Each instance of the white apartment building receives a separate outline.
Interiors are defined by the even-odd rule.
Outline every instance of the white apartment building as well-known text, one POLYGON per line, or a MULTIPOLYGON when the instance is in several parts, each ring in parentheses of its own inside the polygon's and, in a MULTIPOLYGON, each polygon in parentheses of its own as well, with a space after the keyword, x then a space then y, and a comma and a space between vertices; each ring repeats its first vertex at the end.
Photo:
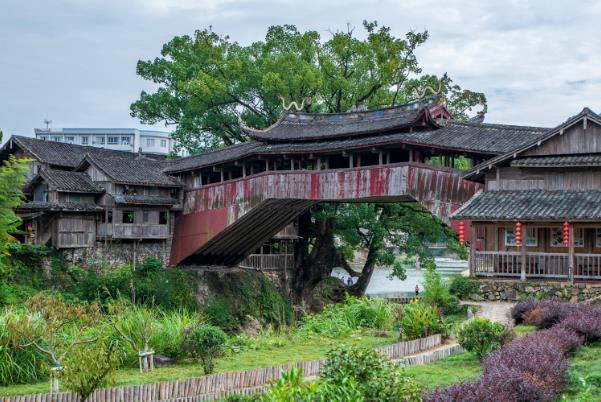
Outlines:
POLYGON ((40 129, 36 128, 34 131, 37 139, 110 149, 134 152, 140 151, 144 153, 161 154, 167 154, 174 149, 174 143, 170 136, 169 132, 146 130, 142 130, 131 128, 58 128, 40 129))

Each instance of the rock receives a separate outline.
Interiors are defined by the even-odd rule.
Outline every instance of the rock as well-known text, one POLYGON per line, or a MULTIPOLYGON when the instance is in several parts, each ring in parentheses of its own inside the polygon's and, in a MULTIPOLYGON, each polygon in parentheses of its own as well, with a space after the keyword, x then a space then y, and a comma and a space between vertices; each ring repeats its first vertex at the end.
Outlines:
POLYGON ((177 364, 176 360, 165 356, 159 355, 155 355, 154 358, 154 365, 156 368, 172 366, 177 364))

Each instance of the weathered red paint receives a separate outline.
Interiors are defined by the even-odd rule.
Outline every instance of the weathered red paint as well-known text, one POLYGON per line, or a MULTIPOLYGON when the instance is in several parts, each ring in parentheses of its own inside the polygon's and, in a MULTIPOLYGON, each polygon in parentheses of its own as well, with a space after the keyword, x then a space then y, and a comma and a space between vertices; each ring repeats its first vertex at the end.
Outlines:
POLYGON ((451 213, 475 194, 483 185, 462 179, 459 171, 417 163, 402 163, 393 165, 361 167, 350 169, 311 171, 270 171, 254 176, 206 186, 201 188, 187 191, 185 195, 184 212, 176 222, 171 255, 171 264, 176 264, 197 251, 210 240, 246 213, 266 200, 279 199, 345 202, 378 200, 383 201, 413 200, 418 202, 446 223, 456 227, 449 220, 451 213))

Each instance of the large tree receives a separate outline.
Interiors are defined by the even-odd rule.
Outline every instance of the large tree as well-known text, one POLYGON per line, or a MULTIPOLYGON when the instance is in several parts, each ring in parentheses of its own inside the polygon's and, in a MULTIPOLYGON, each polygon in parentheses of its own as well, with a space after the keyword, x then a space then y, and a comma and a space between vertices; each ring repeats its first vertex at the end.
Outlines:
MULTIPOLYGON (((446 74, 441 77, 422 73, 415 54, 416 49, 428 39, 428 32, 408 32, 404 38, 394 37, 389 27, 381 27, 375 22, 363 22, 364 35, 358 36, 355 29, 348 26, 344 30, 333 32, 324 41, 316 31, 300 32, 294 25, 270 26, 264 40, 244 46, 209 29, 198 31, 192 36, 176 37, 163 46, 161 56, 151 61, 138 61, 137 71, 140 76, 157 84, 155 93, 142 92, 140 98, 131 105, 131 113, 144 123, 176 125, 175 137, 183 147, 192 153, 248 140, 240 129, 240 123, 257 128, 267 127, 280 117, 283 102, 307 100, 303 110, 313 112, 345 112, 358 105, 374 108, 398 105, 437 91, 445 97, 447 107, 455 118, 465 118, 473 108, 486 106, 484 94, 461 89, 446 74)), ((424 241, 448 240, 452 243, 455 239, 443 225, 428 213, 410 204, 351 204, 334 206, 321 205, 301 217, 302 240, 297 247, 297 268, 293 280, 296 297, 306 299, 316 284, 330 275, 333 267, 342 266, 359 279, 352 291, 360 295, 364 292, 376 264, 390 264, 394 262, 393 250, 428 258, 428 251, 423 245, 424 241), (347 263, 348 249, 361 247, 368 251, 367 261, 360 271, 354 272, 347 263)), ((402 278, 404 274, 398 263, 394 274, 402 278)))
POLYGON ((293 25, 273 26, 268 29, 264 40, 244 46, 208 29, 196 31, 192 37, 187 35, 176 37, 162 47, 161 56, 151 60, 138 62, 137 71, 140 76, 158 85, 154 93, 142 92, 139 99, 131 105, 131 114, 145 123, 153 124, 161 122, 176 127, 174 136, 182 146, 192 153, 247 140, 240 128, 240 121, 249 126, 261 128, 274 123, 279 117, 282 110, 282 98, 287 102, 309 98, 310 102, 305 104, 305 111, 322 112, 344 112, 359 104, 372 108, 397 105, 415 99, 429 88, 443 93, 447 99, 447 106, 456 117, 462 117, 471 109, 485 104, 484 94, 461 89, 447 76, 423 75, 414 51, 428 39, 428 32, 408 32, 403 39, 392 35, 389 27, 379 27, 376 22, 363 22, 364 38, 359 38, 350 26, 342 31, 332 32, 325 42, 316 31, 301 32, 293 25))

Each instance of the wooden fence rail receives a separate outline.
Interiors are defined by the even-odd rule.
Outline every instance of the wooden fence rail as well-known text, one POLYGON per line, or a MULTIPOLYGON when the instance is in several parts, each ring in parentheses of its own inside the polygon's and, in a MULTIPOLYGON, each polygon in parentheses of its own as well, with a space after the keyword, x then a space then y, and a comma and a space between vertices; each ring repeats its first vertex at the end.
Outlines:
MULTIPOLYGON (((151 402, 155 401, 174 402, 186 402, 209 401, 221 398, 231 394, 251 394, 259 391, 267 384, 274 380, 281 378, 281 374, 288 371, 293 367, 302 368, 304 376, 317 376, 324 360, 313 360, 290 363, 274 366, 243 371, 219 373, 201 377, 147 384, 100 389, 89 398, 88 402, 151 402)), ((424 351, 440 345, 442 341, 440 334, 376 348, 377 352, 393 359, 397 359, 424 351)), ((0 402, 79 402, 78 395, 68 392, 53 395, 49 394, 36 394, 32 395, 0 397, 0 402)))

